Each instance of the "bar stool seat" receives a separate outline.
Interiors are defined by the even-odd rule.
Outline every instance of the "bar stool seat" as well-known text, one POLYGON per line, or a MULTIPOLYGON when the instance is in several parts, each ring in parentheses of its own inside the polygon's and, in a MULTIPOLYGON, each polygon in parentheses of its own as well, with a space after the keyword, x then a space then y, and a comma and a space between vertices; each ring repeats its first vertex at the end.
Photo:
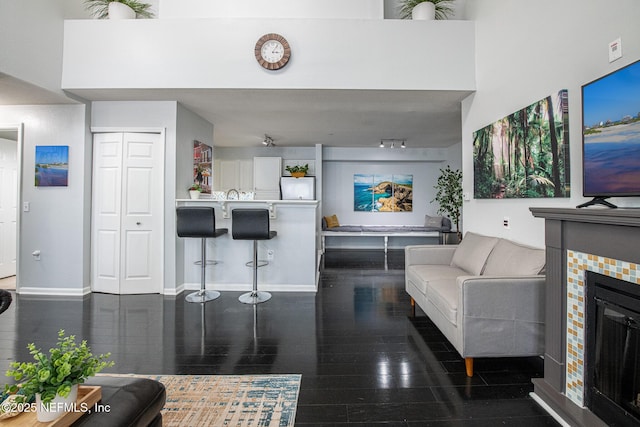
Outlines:
POLYGON ((186 302, 203 303, 209 301, 214 300, 220 296, 219 291, 205 290, 206 266, 216 262, 207 262, 206 255, 206 238, 216 238, 229 232, 227 228, 215 228, 215 212, 213 207, 197 206, 182 206, 177 208, 176 212, 177 216, 177 236, 187 238, 201 238, 201 260, 198 262, 201 267, 201 287, 199 291, 191 293, 185 297, 186 302))
POLYGON ((277 231, 271 231, 269 221, 269 211, 266 209, 232 209, 232 238, 235 240, 253 240, 253 261, 250 263, 253 269, 253 286, 252 291, 244 294, 239 297, 239 301, 246 304, 256 304, 268 301, 272 295, 267 292, 257 290, 257 268, 269 264, 265 262, 259 264, 258 259, 258 240, 271 240, 277 235, 277 231))

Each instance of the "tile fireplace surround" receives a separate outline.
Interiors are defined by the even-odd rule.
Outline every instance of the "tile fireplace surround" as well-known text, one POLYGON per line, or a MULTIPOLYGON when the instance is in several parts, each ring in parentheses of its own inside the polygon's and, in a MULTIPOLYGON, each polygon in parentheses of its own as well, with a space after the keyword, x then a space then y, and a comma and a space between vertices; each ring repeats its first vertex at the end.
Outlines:
POLYGON ((584 271, 588 270, 640 284, 640 209, 613 209, 596 207, 582 209, 548 208, 530 208, 534 216, 545 219, 545 234, 547 265, 544 378, 534 380, 534 397, 552 409, 568 424, 588 427, 607 425, 583 405, 585 372, 584 361, 587 343, 585 339, 584 323, 585 315, 584 286, 584 271))

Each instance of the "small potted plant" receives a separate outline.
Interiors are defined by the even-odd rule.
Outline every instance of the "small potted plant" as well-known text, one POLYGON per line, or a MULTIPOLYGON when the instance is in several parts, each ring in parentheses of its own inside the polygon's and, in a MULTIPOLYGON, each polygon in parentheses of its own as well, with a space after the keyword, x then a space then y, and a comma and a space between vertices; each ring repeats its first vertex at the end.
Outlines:
POLYGON ((293 166, 289 166, 285 167, 286 171, 290 172, 291 176, 297 178, 304 177, 308 171, 310 165, 306 164, 304 166, 300 165, 293 166))
POLYGON ((136 17, 145 18, 153 18, 154 14, 150 10, 152 4, 144 3, 138 0, 85 0, 85 7, 93 16, 99 19, 103 19, 107 18, 112 19, 135 19, 136 17))
POLYGON ((452 4, 454 3, 454 0, 401 0, 399 3, 400 7, 399 11, 401 19, 426 20, 440 20, 447 19, 453 12, 452 4))
POLYGON ((64 330, 59 330, 57 345, 49 350, 49 355, 45 354, 32 343, 27 345, 29 352, 34 358, 34 362, 10 362, 10 368, 5 375, 12 378, 19 384, 9 384, 5 386, 5 393, 18 394, 16 402, 23 403, 30 402, 35 396, 38 421, 44 422, 53 421, 63 413, 65 405, 57 404, 57 399, 62 398, 72 402, 76 402, 78 385, 84 383, 86 379, 108 367, 113 366, 114 362, 108 360, 110 353, 94 356, 85 339, 78 346, 74 335, 66 336, 64 330))
POLYGON ((189 194, 191 199, 199 199, 200 195, 202 191, 202 188, 199 183, 194 183, 188 188, 189 194))

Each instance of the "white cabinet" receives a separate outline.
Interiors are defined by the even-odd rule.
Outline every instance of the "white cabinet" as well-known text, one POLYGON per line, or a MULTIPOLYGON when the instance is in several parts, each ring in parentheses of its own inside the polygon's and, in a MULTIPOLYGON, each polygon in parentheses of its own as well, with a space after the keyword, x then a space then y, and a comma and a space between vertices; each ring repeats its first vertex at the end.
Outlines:
POLYGON ((280 200, 280 188, 279 186, 282 168, 282 157, 254 157, 253 162, 253 178, 255 197, 256 200, 280 200))
POLYGON ((248 192, 253 191, 253 160, 221 160, 219 163, 219 177, 218 184, 214 185, 217 191, 227 191, 231 189, 235 189, 242 192, 248 192))

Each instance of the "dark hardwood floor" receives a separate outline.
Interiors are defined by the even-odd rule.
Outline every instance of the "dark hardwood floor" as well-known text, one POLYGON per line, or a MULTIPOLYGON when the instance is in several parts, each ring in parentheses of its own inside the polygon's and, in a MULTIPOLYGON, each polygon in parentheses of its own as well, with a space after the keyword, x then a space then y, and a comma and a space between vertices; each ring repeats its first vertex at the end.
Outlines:
POLYGON ((111 352, 116 364, 109 372, 151 374, 246 374, 301 373, 302 377, 296 420, 296 426, 519 426, 558 426, 528 395, 532 388, 530 378, 542 376, 543 366, 541 358, 476 359, 474 378, 467 378, 464 372, 464 362, 433 324, 418 310, 417 318, 410 318, 409 298, 404 290, 403 251, 390 251, 386 259, 382 251, 329 251, 324 258, 319 293, 275 293, 272 300, 255 307, 238 303, 239 292, 224 292, 221 298, 205 305, 185 303, 183 295, 172 297, 153 295, 120 296, 93 294, 84 298, 37 297, 17 295, 8 310, 0 315, 0 371, 5 372, 11 360, 29 360, 26 344, 32 342, 45 349, 54 344, 57 330, 61 328, 89 342, 94 353, 111 352))

